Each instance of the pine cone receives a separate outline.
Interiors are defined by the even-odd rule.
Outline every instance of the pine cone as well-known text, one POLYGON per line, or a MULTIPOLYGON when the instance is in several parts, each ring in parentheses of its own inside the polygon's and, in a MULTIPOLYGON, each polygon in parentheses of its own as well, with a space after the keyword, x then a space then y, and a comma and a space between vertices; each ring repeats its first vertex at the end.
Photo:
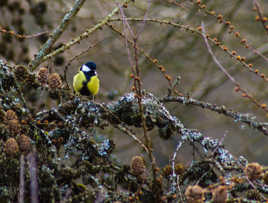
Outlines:
POLYGON ((37 78, 39 82, 43 85, 47 83, 48 81, 48 77, 49 73, 47 68, 45 67, 41 67, 37 73, 37 78))
POLYGON ((18 141, 19 147, 21 151, 26 153, 30 151, 31 149, 31 139, 27 136, 26 136, 23 134, 19 136, 18 141))
POLYGON ((10 138, 6 141, 5 146, 5 150, 6 154, 12 156, 16 155, 19 151, 19 147, 17 142, 14 138, 10 138))
POLYGON ((11 110, 11 109, 7 111, 5 117, 6 120, 14 120, 12 119, 18 120, 18 118, 16 114, 13 110, 11 110))
POLYGON ((138 176, 144 173, 146 168, 145 163, 143 157, 139 156, 134 156, 131 161, 131 169, 134 175, 138 176))
POLYGON ((60 88, 61 88, 62 84, 61 77, 60 78, 59 74, 55 73, 53 73, 49 75, 48 80, 48 84, 51 89, 60 88))
POLYGON ((15 76, 18 81, 23 81, 28 78, 29 74, 29 73, 28 69, 24 66, 23 65, 19 65, 15 67, 15 73, 14 71, 15 76))
POLYGON ((193 185, 195 186, 188 186, 185 192, 186 200, 187 198, 187 203, 200 203, 204 202, 204 193, 203 189, 199 186, 197 185, 193 185))
POLYGON ((10 134, 13 135, 19 134, 21 130, 21 127, 19 121, 15 119, 11 119, 13 120, 8 120, 7 123, 10 134))

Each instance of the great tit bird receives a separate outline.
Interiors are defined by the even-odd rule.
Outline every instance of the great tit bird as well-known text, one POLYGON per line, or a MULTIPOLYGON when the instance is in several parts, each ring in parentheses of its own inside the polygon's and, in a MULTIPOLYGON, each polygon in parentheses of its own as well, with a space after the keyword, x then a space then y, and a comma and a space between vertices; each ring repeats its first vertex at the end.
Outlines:
POLYGON ((93 97, 98 93, 100 84, 99 79, 97 75, 96 68, 96 64, 93 62, 87 62, 81 66, 79 72, 74 76, 73 81, 73 87, 76 93, 87 96, 93 96, 93 97))

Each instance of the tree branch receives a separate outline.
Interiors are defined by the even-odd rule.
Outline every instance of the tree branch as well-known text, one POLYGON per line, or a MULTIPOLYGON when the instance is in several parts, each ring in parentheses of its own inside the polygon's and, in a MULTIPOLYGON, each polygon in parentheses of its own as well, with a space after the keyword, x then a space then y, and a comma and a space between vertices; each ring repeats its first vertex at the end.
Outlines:
MULTIPOLYGON (((40 63, 41 63, 63 52, 68 49, 72 46, 78 43, 82 40, 88 37, 89 37, 89 35, 97 30, 107 23, 111 17, 115 15, 119 10, 119 7, 115 7, 112 12, 105 17, 104 19, 94 26, 95 27, 90 28, 83 33, 77 37, 71 40, 67 43, 62 46, 51 53, 40 59, 40 63)), ((129 0, 124 0, 123 3, 124 4, 126 4, 131 1, 129 0)))
POLYGON ((76 17, 76 15, 82 6, 84 4, 85 0, 76 0, 75 4, 74 5, 71 10, 67 13, 66 13, 61 22, 56 28, 50 36, 49 38, 40 50, 39 52, 31 62, 30 61, 29 67, 33 70, 44 61, 42 60, 46 54, 48 54, 53 45, 61 35, 67 27, 70 22, 75 15, 76 17))

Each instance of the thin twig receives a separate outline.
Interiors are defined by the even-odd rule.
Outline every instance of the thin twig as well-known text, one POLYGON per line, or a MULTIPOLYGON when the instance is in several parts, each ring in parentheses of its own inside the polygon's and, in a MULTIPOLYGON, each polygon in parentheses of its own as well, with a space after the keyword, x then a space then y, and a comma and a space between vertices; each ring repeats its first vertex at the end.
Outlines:
POLYGON ((132 132, 131 131, 124 123, 121 119, 112 112, 105 106, 102 104, 96 103, 94 103, 98 105, 102 108, 112 116, 119 122, 122 124, 113 125, 117 128, 128 135, 129 136, 136 142, 148 153, 149 153, 149 150, 136 135, 132 132))
POLYGON ((133 39, 134 43, 134 49, 135 65, 135 66, 137 81, 135 77, 135 79, 137 82, 136 90, 138 101, 140 112, 140 113, 142 120, 143 131, 145 140, 145 147, 146 145, 149 151, 149 157, 151 161, 152 165, 152 169, 154 181, 156 178, 156 167, 157 169, 155 157, 153 156, 152 149, 152 143, 151 139, 148 135, 147 133, 147 129, 146 122, 144 114, 144 109, 142 104, 142 100, 141 83, 141 79, 140 72, 138 64, 138 60, 137 45, 137 39, 136 37, 133 39))
POLYGON ((261 13, 263 13, 261 9, 261 7, 258 1, 257 0, 253 0, 253 3, 255 7, 261 22, 264 28, 264 29, 268 35, 268 29, 266 29, 265 21, 263 19, 263 14, 261 13))
MULTIPOLYGON (((123 31, 125 36, 127 36, 126 30, 130 30, 129 31, 131 35, 133 39, 134 38, 134 34, 130 27, 129 23, 127 21, 124 13, 122 7, 118 7, 120 8, 120 13, 122 16, 122 20, 124 28, 123 31)), ((128 45, 128 39, 129 38, 125 37, 125 46, 127 50, 128 56, 128 60, 132 69, 133 74, 134 72, 134 63, 131 57, 131 54, 130 49, 128 45)), ((136 82, 134 79, 134 86, 136 86, 136 82)))
POLYGON ((238 91, 242 92, 242 94, 258 107, 263 109, 266 112, 268 112, 268 108, 267 110, 266 106, 263 106, 244 89, 240 86, 240 85, 227 71, 221 64, 217 59, 212 50, 209 44, 205 30, 204 24, 202 21, 202 35, 204 39, 206 45, 209 52, 212 57, 213 60, 220 69, 230 80, 236 86, 237 90, 238 91), (263 108, 264 107, 266 108, 263 108))
POLYGON ((143 148, 146 152, 147 153, 149 153, 149 150, 148 149, 136 135, 129 129, 124 125, 118 124, 119 125, 115 125, 113 126, 117 128, 129 136, 143 148))
MULTIPOLYGON (((169 20, 165 20, 152 18, 148 19, 138 18, 128 18, 125 20, 132 21, 136 21, 141 22, 146 21, 154 23, 157 23, 169 25, 186 31, 191 31, 189 32, 197 34, 201 36, 202 36, 202 31, 201 33, 198 29, 191 27, 193 26, 181 24, 173 22, 169 20)), ((215 45, 221 48, 227 54, 233 59, 234 59, 240 63, 246 70, 258 76, 258 77, 266 82, 268 82, 268 78, 265 74, 258 70, 256 73, 256 69, 253 69, 249 64, 242 60, 237 60, 237 59, 229 49, 224 50, 226 49, 222 48, 224 47, 228 48, 225 46, 218 46, 224 44, 218 40, 216 41, 207 35, 209 41, 213 43, 215 45)), ((122 21, 122 18, 113 18, 109 20, 109 22, 116 21, 122 21)), ((247 46, 252 47, 253 50, 253 47, 249 45, 247 46)), ((257 53, 258 55, 258 51, 254 53, 257 53)))
MULTIPOLYGON (((136 46, 137 51, 138 51, 145 56, 145 58, 153 64, 157 66, 157 67, 165 77, 167 80, 166 75, 166 70, 165 70, 163 65, 161 65, 157 59, 152 57, 148 54, 146 53, 144 49, 143 49, 137 45, 136 46)), ((134 48, 134 42, 135 41, 131 40, 124 35, 121 31, 114 26, 108 23, 106 24, 114 31, 119 34, 122 38, 127 39, 128 43, 132 45, 134 48)), ((172 85, 172 81, 170 80, 168 80, 168 83, 171 88, 172 85)))
POLYGON ((145 19, 147 19, 147 16, 150 9, 152 3, 151 0, 147 0, 148 7, 145 13, 143 18, 144 20, 142 23, 141 27, 139 28, 141 29, 137 31, 137 40, 144 29, 146 23, 145 19))
POLYGON ((227 71, 220 63, 217 59, 212 50, 209 44, 206 36, 205 33, 204 23, 202 21, 202 33, 203 31, 202 35, 204 39, 208 50, 213 60, 225 75, 234 83, 236 84, 234 85, 239 85, 238 83, 227 71))
POLYGON ((42 35, 49 33, 48 31, 38 32, 40 33, 29 34, 25 35, 27 34, 21 35, 23 34, 19 34, 12 30, 8 30, 4 28, 4 27, 0 25, 0 33, 2 33, 10 35, 16 37, 18 39, 29 39, 41 36, 42 35))
MULTIPOLYGON (((177 176, 175 172, 175 162, 177 154, 183 143, 183 142, 180 141, 177 145, 176 149, 174 153, 171 161, 172 169, 171 183, 171 187, 170 191, 175 194, 177 193, 176 188, 177 190, 177 184, 179 181, 177 180, 177 176)), ((181 200, 183 203, 181 192, 179 185, 178 187, 180 194, 181 200)))
POLYGON ((135 75, 134 80, 135 93, 136 93, 138 101, 141 119, 142 121, 143 132, 145 141, 145 146, 147 147, 148 151, 147 150, 152 166, 153 178, 155 181, 156 175, 156 161, 154 155, 153 157, 152 148, 152 143, 151 139, 148 135, 147 133, 147 129, 142 102, 142 98, 141 85, 141 79, 140 70, 138 62, 138 50, 137 46, 138 36, 131 28, 129 24, 125 19, 126 19, 125 15, 121 6, 119 6, 121 14, 123 19, 124 28, 124 34, 125 38, 126 46, 128 50, 128 55, 133 74, 135 75), (130 51, 127 45, 128 45, 128 39, 125 30, 128 30, 133 40, 134 58, 134 65, 131 59, 130 51))

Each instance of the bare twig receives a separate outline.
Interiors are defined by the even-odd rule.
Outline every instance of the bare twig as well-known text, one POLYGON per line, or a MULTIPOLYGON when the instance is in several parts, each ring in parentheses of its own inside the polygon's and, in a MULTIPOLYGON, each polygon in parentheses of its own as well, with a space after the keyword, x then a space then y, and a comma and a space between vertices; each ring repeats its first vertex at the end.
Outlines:
POLYGON ((148 153, 149 153, 149 150, 135 134, 123 123, 125 122, 122 122, 118 116, 117 116, 112 112, 105 106, 102 104, 97 104, 101 107, 112 116, 118 121, 122 124, 113 125, 117 128, 128 135, 129 136, 136 142, 148 153))
POLYGON ((267 106, 265 105, 260 104, 257 100, 250 95, 246 90, 242 88, 238 82, 233 78, 221 64, 217 59, 212 50, 209 44, 205 31, 204 23, 202 21, 202 35, 204 39, 206 45, 209 52, 212 57, 213 60, 220 69, 230 80, 236 86, 237 90, 238 91, 242 92, 243 97, 245 97, 247 98, 258 107, 263 109, 266 112, 268 112, 267 106))
MULTIPOLYGON (((169 81, 166 76, 167 76, 166 71, 163 65, 161 65, 157 59, 152 57, 147 53, 146 53, 144 49, 143 49, 137 45, 136 46, 137 51, 138 51, 145 56, 147 60, 151 62, 153 64, 157 66, 157 67, 161 72, 167 80, 169 84, 170 88, 172 86, 171 79, 169 81)), ((118 29, 114 26, 108 23, 107 24, 111 29, 117 33, 122 37, 126 39, 127 39, 128 43, 132 45, 134 48, 134 41, 129 39, 118 29)))
MULTIPOLYGON (((237 61, 248 71, 258 76, 258 77, 266 82, 268 82, 268 78, 265 74, 258 70, 252 68, 252 66, 244 61, 240 60, 236 60, 238 59, 233 55, 232 51, 228 50, 229 49, 225 46, 219 46, 224 44, 218 40, 216 41, 207 35, 207 37, 208 41, 209 41, 215 45, 220 47, 221 49, 233 59, 237 61), (226 47, 226 51, 225 49, 226 47)), ((148 19, 138 18, 128 18, 125 20, 132 21, 139 21, 141 22, 146 21, 154 23, 157 23, 169 25, 180 29, 182 30, 189 31, 192 33, 198 34, 198 35, 202 36, 202 32, 197 28, 197 29, 192 27, 192 26, 173 22, 169 20, 165 20, 152 18, 148 19)), ((109 20, 109 22, 116 21, 122 21, 122 19, 120 18, 113 18, 109 20)), ((251 50, 256 49, 251 46, 251 45, 247 45, 253 49, 251 50)), ((254 52, 255 53, 259 53, 258 51, 254 52)), ((267 61, 265 57, 264 60, 266 60, 267 61)))
MULTIPOLYGON (((125 36, 126 36, 127 36, 126 30, 128 30, 130 33, 133 39, 135 35, 134 33, 131 29, 129 24, 126 19, 126 17, 123 10, 121 6, 119 7, 120 9, 120 13, 122 16, 122 20, 124 27, 123 31, 125 36)), ((130 49, 128 45, 128 38, 126 37, 125 40, 125 46, 127 50, 128 56, 128 60, 132 69, 133 74, 134 72, 134 68, 133 70, 134 64, 134 63, 131 57, 131 54, 130 49)), ((135 86, 136 82, 134 79, 134 84, 135 86)))
POLYGON ((142 24, 140 28, 141 29, 137 31, 137 37, 138 39, 140 35, 144 29, 146 23, 145 19, 146 19, 152 3, 151 0, 147 0, 147 2, 148 8, 147 8, 143 18, 144 20, 142 23, 142 24))
POLYGON ((12 30, 8 30, 3 27, 0 24, 0 33, 2 33, 10 35, 16 37, 18 39, 29 39, 37 37, 48 33, 48 31, 38 32, 40 33, 29 34, 25 35, 19 34, 12 30))
POLYGON ((147 153, 149 153, 149 150, 148 149, 136 135, 132 132, 127 127, 123 125, 115 125, 116 129, 117 128, 129 136, 143 148, 146 152, 147 153))
MULTIPOLYGON (((171 187, 170 191, 175 194, 177 193, 177 184, 179 181, 177 180, 177 176, 175 172, 175 162, 177 154, 183 143, 184 142, 179 142, 177 145, 176 149, 173 155, 171 162, 172 170, 171 183, 171 187)), ((181 192, 179 185, 178 187, 180 194, 181 200, 183 203, 181 192)), ((179 176, 178 177, 179 179, 179 176)))
POLYGON ((217 59, 212 50, 209 44, 206 36, 205 33, 204 23, 202 21, 202 32, 203 32, 202 34, 206 44, 208 50, 213 60, 225 75, 234 83, 236 84, 234 85, 239 85, 238 83, 227 71, 220 63, 217 59))
POLYGON ((261 9, 261 7, 258 1, 257 0, 253 0, 253 3, 255 7, 261 22, 264 28, 264 29, 268 35, 268 29, 266 29, 265 21, 263 19, 263 14, 261 13, 263 13, 261 9))
POLYGON ((127 29, 131 35, 132 38, 135 38, 136 34, 134 32, 131 28, 129 24, 126 19, 127 19, 125 15, 121 6, 119 4, 118 6, 120 9, 120 13, 122 16, 122 21, 125 27, 126 29, 127 27, 127 29))
POLYGON ((138 62, 138 47, 137 49, 138 34, 132 30, 132 29, 126 19, 125 15, 121 6, 119 6, 122 17, 123 18, 124 30, 125 41, 128 53, 128 55, 133 74, 135 75, 134 78, 134 84, 135 90, 134 88, 137 97, 139 106, 140 114, 142 122, 143 131, 145 142, 145 146, 147 147, 148 151, 147 150, 151 163, 152 161, 152 167, 153 177, 155 181, 156 175, 156 161, 154 155, 153 157, 152 148, 152 142, 150 137, 148 136, 147 129, 142 102, 142 98, 141 85, 141 79, 140 68, 138 62), (132 61, 129 48, 128 47, 128 39, 126 33, 127 29, 130 34, 131 38, 133 39, 134 59, 134 64, 132 61))

